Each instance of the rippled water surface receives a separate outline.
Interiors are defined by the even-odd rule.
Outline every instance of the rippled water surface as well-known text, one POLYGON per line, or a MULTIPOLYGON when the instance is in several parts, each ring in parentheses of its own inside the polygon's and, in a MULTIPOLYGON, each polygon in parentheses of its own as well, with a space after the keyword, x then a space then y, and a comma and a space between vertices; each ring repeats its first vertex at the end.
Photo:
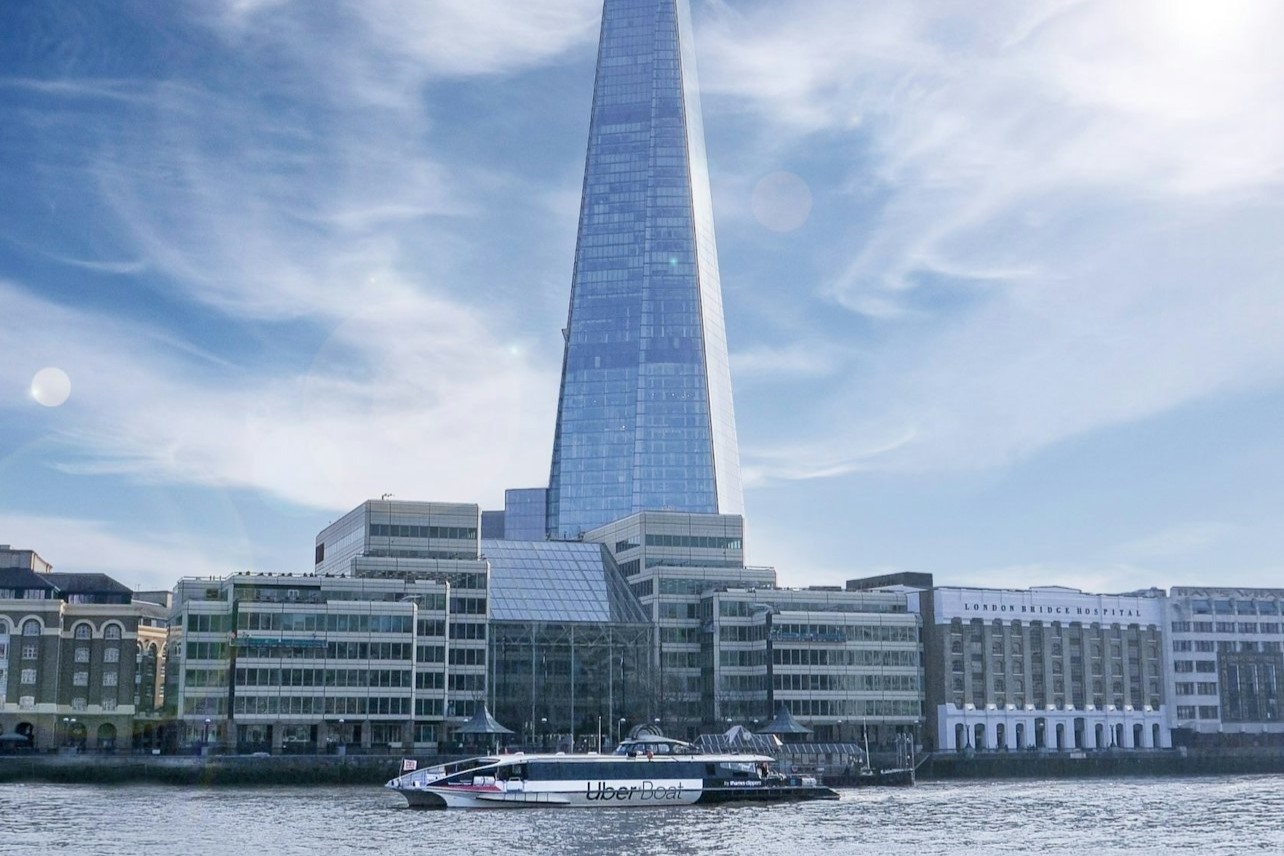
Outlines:
POLYGON ((0 854, 192 854, 196 856, 241 856, 361 854, 704 854, 798 856, 934 854, 959 852, 1067 854, 1284 854, 1284 775, 1229 778, 925 783, 911 789, 844 790, 841 801, 787 805, 623 810, 561 809, 456 812, 408 811, 401 797, 377 787, 215 789, 142 786, 0 785, 0 854))

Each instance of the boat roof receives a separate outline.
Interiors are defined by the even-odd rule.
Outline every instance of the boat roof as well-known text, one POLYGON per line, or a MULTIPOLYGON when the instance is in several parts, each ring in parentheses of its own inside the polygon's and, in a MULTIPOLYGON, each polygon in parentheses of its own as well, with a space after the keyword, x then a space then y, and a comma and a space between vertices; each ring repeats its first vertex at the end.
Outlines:
MULTIPOLYGON (((450 766, 464 766, 470 763, 477 767, 504 764, 524 763, 533 761, 548 762, 582 763, 609 760, 621 760, 624 756, 608 753, 533 753, 516 752, 497 755, 480 756, 459 761, 451 762, 450 766)), ((751 762, 774 761, 773 757, 765 755, 697 751, 687 754, 660 754, 645 760, 653 762, 689 760, 751 762)))

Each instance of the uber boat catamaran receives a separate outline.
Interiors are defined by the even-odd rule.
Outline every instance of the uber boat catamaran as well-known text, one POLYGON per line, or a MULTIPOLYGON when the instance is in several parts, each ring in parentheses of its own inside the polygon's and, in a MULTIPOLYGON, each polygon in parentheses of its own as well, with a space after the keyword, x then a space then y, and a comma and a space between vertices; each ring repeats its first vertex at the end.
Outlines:
POLYGON ((818 783, 814 777, 788 776, 773 770, 774 759, 766 755, 708 754, 682 741, 656 736, 640 736, 622 741, 613 754, 503 754, 483 756, 409 772, 385 784, 403 795, 412 808, 505 808, 555 806, 588 807, 650 807, 750 801, 790 801, 839 798, 835 791, 818 783))

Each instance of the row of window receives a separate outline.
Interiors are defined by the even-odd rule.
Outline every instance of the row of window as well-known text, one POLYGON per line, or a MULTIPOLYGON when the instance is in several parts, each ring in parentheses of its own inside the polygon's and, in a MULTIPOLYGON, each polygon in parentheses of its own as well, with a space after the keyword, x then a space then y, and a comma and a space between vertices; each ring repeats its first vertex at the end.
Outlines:
POLYGON ((1195 672, 1206 673, 1216 673, 1216 662, 1209 660, 1200 660, 1196 661, 1188 660, 1175 660, 1173 663, 1173 670, 1177 673, 1191 673, 1195 672))
POLYGON ((789 674, 775 673, 773 677, 773 688, 779 691, 837 692, 919 692, 923 687, 918 675, 880 674, 789 674))
POLYGON ((476 540, 478 536, 477 527, 456 527, 404 524, 371 523, 369 527, 370 538, 384 538, 395 537, 404 538, 466 540, 476 540))
POLYGON ((1202 706, 1178 705, 1176 709, 1176 715, 1178 720, 1216 720, 1220 719, 1218 706, 1214 705, 1208 706, 1202 706))
POLYGON ((1180 696, 1203 695, 1217 695, 1217 682, 1179 682, 1175 684, 1175 695, 1180 696))
POLYGON ((847 649, 775 648, 772 652, 772 661, 774 665, 791 666, 823 666, 830 667, 883 665, 884 666, 918 666, 920 658, 917 650, 873 650, 847 649))
POLYGON ((791 698, 785 700, 792 715, 806 717, 837 717, 847 719, 863 717, 887 717, 916 718, 921 716, 922 703, 917 700, 871 699, 803 699, 791 698))
POLYGON ((1284 611, 1284 602, 1271 600, 1201 599, 1191 599, 1189 603, 1191 611, 1196 614, 1210 614, 1215 611, 1223 615, 1233 614, 1248 615, 1258 614, 1265 615, 1281 615, 1284 611))
MULTIPOLYGON (((39 619, 29 618, 22 622, 20 626, 20 635, 27 637, 37 637, 42 635, 44 627, 39 619)), ((103 629, 103 638, 110 641, 119 641, 122 637, 122 627, 115 623, 109 623, 103 629)), ((92 639, 93 632, 92 627, 89 623, 81 622, 76 625, 73 630, 73 638, 78 639, 92 639)), ((7 622, 0 620, 0 636, 9 635, 9 627, 7 622)))
MULTIPOLYGON (((235 674, 237 686, 329 687, 384 687, 389 688, 408 687, 412 684, 410 670, 387 669, 257 668, 237 668, 235 674)), ((226 670, 208 670, 212 678, 226 680, 226 670)), ((192 673, 199 670, 189 670, 187 684, 192 687, 192 673)))
POLYGON ((742 548, 742 537, 677 535, 649 533, 645 537, 646 546, 651 547, 738 550, 742 548))
MULTIPOLYGON (((319 659, 396 660, 410 660, 415 647, 409 643, 387 642, 363 642, 329 641, 322 648, 318 645, 302 645, 312 640, 300 640, 300 648, 292 656, 310 657, 319 659)), ((228 644, 221 642, 206 642, 190 640, 186 643, 186 660, 228 660, 228 644)), ((290 640, 283 640, 282 651, 294 650, 289 647, 290 640)), ((285 656, 274 652, 271 656, 285 656)))
POLYGON ((771 639, 779 641, 826 642, 918 642, 918 628, 912 625, 833 625, 781 623, 773 626, 771 639))
MULTIPOLYGON (((411 700, 405 696, 385 697, 358 696, 354 697, 335 697, 267 695, 263 696, 239 695, 235 699, 234 710, 237 715, 269 715, 274 714, 293 715, 358 716, 408 716, 411 708, 411 700)), ((188 712, 200 714, 208 711, 197 709, 188 712)), ((222 708, 226 709, 226 699, 220 699, 222 708)))
MULTIPOLYGON (((414 627, 414 619, 409 615, 297 612, 271 612, 241 611, 238 618, 238 629, 256 631, 349 633, 411 633, 414 627)), ((205 618, 214 616, 192 616, 192 618, 205 618)))
POLYGON ((1281 634, 1282 623, 1276 622, 1191 621, 1190 621, 1172 621, 1172 632, 1177 633, 1181 632, 1214 633, 1259 634, 1281 634))

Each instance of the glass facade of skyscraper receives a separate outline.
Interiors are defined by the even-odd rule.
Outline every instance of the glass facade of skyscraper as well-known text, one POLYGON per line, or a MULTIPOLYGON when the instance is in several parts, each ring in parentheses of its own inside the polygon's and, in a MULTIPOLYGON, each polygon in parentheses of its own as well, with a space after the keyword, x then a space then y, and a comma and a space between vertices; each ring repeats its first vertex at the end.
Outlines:
POLYGON ((711 206, 687 0, 605 0, 548 499, 548 532, 554 538, 573 538, 590 529, 645 509, 740 514, 743 501, 711 206))

